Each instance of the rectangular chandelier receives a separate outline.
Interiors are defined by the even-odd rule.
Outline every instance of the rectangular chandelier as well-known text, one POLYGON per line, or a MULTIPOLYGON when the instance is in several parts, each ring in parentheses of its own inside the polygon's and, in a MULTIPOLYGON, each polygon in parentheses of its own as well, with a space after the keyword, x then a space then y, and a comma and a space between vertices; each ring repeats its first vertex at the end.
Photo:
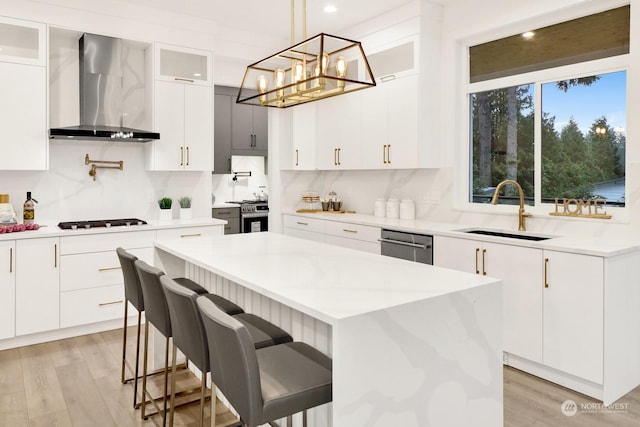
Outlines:
POLYGON ((313 37, 247 67, 237 98, 237 103, 279 108, 285 108, 351 92, 375 86, 375 81, 360 42, 322 33, 313 37))

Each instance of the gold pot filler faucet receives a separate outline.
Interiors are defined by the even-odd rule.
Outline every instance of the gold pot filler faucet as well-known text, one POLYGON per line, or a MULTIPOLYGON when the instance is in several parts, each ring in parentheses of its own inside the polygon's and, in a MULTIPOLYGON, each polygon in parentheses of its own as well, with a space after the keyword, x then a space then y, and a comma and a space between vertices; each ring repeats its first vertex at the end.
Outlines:
POLYGON ((524 207, 524 194, 522 188, 516 181, 512 180, 504 180, 498 184, 494 192, 491 202, 491 204, 497 204, 499 193, 503 186, 507 184, 510 184, 516 187, 519 195, 519 207, 518 216, 519 220, 518 231, 526 231, 525 224, 525 217, 531 216, 531 214, 525 212, 524 207))

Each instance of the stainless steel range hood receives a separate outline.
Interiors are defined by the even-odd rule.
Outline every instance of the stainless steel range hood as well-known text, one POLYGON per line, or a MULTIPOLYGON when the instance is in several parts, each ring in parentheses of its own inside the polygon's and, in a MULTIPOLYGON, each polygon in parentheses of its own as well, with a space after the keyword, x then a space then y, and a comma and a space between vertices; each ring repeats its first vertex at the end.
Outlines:
POLYGON ((50 129, 49 134, 50 139, 69 139, 137 142, 146 142, 160 138, 159 133, 123 127, 122 86, 122 40, 110 37, 85 33, 79 40, 80 88, 80 125, 68 127, 50 129))

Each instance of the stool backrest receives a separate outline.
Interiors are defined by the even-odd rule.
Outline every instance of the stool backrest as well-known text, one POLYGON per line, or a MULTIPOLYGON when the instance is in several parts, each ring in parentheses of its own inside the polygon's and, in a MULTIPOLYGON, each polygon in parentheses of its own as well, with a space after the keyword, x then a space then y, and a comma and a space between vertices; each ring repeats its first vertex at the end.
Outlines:
POLYGON ((139 278, 134 264, 138 258, 119 246, 116 251, 121 267, 123 275, 125 294, 125 299, 131 303, 138 311, 144 311, 144 300, 139 278))
POLYGON ((160 282, 160 277, 164 275, 164 271, 152 266, 141 260, 137 260, 135 263, 136 270, 138 274, 144 297, 145 305, 145 318, 161 333, 166 337, 172 337, 172 330, 169 312, 165 295, 160 282))
POLYGON ((197 293, 180 285, 170 278, 163 275, 160 279, 167 301, 172 325, 173 337, 173 342, 198 369, 205 373, 210 371, 209 351, 205 332, 200 312, 196 304, 197 293))
POLYGON ((260 373, 253 341, 246 327, 237 320, 222 311, 211 301, 203 296, 197 299, 197 304, 202 314, 202 318, 208 341, 211 364, 211 370, 212 380, 238 412, 242 421, 249 425, 256 425, 261 421, 263 410, 263 402, 261 390, 260 373))

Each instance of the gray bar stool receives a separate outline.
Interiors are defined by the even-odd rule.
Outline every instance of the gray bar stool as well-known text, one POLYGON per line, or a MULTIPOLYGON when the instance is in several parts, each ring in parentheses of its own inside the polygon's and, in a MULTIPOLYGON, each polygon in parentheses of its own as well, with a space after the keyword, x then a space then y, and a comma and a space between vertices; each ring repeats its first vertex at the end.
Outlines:
MULTIPOLYGON (((138 407, 137 397, 138 391, 140 342, 141 326, 141 314, 145 310, 144 297, 138 274, 136 270, 135 263, 138 258, 121 247, 117 247, 116 252, 122 269, 125 294, 125 301, 130 303, 138 312, 135 369, 131 368, 126 359, 126 351, 128 320, 128 303, 124 304, 123 346, 122 353, 122 357, 121 380, 123 384, 135 379, 134 388, 134 408, 138 407), (133 378, 125 378, 125 364, 134 372, 133 378)), ((242 309, 224 298, 218 297, 217 304, 226 312, 233 314, 242 313, 242 309)), ((177 278, 175 281, 199 294, 207 293, 207 290, 189 279, 185 278, 177 278)), ((154 374, 161 373, 156 371, 154 374)))
MULTIPOLYGON (((201 380, 200 417, 199 425, 203 426, 204 416, 204 406, 206 390, 206 375, 210 370, 209 348, 200 312, 196 304, 196 299, 201 297, 220 309, 211 294, 199 295, 192 291, 180 286, 173 280, 163 275, 160 279, 167 300, 173 333, 173 357, 171 395, 169 426, 173 425, 175 402, 175 375, 177 348, 202 372, 201 380)), ((248 329, 250 345, 254 348, 258 346, 261 348, 292 341, 292 337, 280 328, 254 315, 245 313, 233 316, 248 329)), ((211 398, 216 399, 213 393, 211 398)))
MULTIPOLYGON (((163 425, 166 425, 166 418, 168 382, 168 370, 169 340, 172 336, 172 329, 166 299, 159 278, 165 274, 162 270, 151 266, 142 260, 137 260, 134 264, 139 278, 145 303, 145 321, 142 394, 143 398, 141 414, 142 419, 147 418, 146 409, 148 399, 155 406, 158 413, 163 412, 163 425), (155 400, 148 392, 147 387, 148 365, 148 346, 149 322, 165 337, 164 372, 164 379, 163 408, 159 408, 155 400)), ((189 280, 180 279, 181 286, 188 288, 193 292, 199 294, 207 294, 206 289, 189 280)), ((232 307, 234 312, 243 310, 231 302, 227 301, 232 307)))
POLYGON ((303 422, 306 427, 306 410, 332 401, 332 360, 317 350, 301 342, 294 342, 258 349, 254 348, 249 332, 246 327, 235 318, 227 315, 206 298, 198 297, 197 304, 201 312, 209 348, 212 380, 239 414, 241 422, 245 427, 253 427, 287 417, 287 425, 291 427, 291 415, 303 411, 303 422))
POLYGON ((137 408, 137 394, 139 371, 140 333, 141 331, 141 314, 144 309, 144 301, 141 287, 134 263, 138 258, 125 250, 121 247, 117 247, 116 251, 121 267, 123 275, 125 296, 124 313, 123 340, 121 378, 122 384, 135 379, 134 390, 134 408, 137 408), (128 365, 126 358, 127 328, 128 328, 128 303, 131 303, 138 312, 136 348, 136 356, 134 373, 134 377, 125 379, 125 365, 128 365))

